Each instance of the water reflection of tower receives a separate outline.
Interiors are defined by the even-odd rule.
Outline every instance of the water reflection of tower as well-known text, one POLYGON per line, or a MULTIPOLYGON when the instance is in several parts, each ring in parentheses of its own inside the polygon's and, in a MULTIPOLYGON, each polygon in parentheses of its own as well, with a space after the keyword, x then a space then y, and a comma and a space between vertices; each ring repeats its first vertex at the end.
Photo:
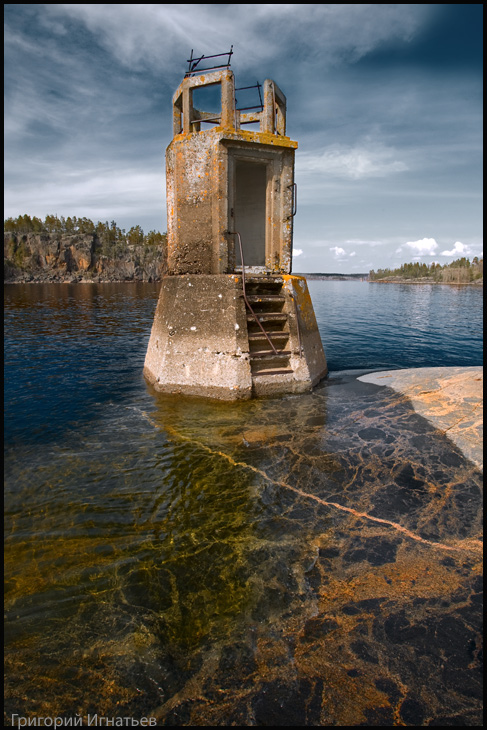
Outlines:
POLYGON ((166 152, 168 231, 168 273, 163 280, 145 361, 144 374, 156 390, 232 400, 255 396, 305 392, 327 374, 326 361, 305 279, 291 275, 293 224, 297 201, 294 177, 294 152, 298 144, 286 136, 286 98, 273 81, 265 80, 262 97, 260 84, 255 87, 260 102, 244 109, 236 106, 234 73, 229 68, 231 53, 205 58, 206 68, 201 68, 202 58, 189 60, 189 69, 173 97, 174 137, 166 152), (218 111, 202 111, 195 106, 199 92, 210 87, 219 88, 221 103, 218 111), (227 63, 220 65, 221 56, 227 57, 227 63), (250 131, 245 125, 259 125, 250 131))

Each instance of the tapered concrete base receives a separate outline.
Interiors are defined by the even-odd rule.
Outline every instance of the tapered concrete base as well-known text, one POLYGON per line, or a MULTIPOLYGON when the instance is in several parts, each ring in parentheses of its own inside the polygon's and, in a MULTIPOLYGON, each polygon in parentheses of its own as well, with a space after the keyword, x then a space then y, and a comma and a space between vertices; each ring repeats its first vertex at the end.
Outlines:
POLYGON ((186 275, 182 276, 168 276, 163 279, 144 366, 144 375, 157 391, 171 393, 178 393, 230 400, 251 398, 252 383, 249 358, 245 308, 238 277, 226 275, 186 275))
MULTIPOLYGON (((248 399, 254 396, 276 396, 288 393, 300 393, 311 389, 327 372, 326 361, 305 279, 292 276, 263 277, 253 286, 277 287, 281 293, 277 296, 254 295, 254 299, 266 306, 270 300, 279 300, 281 309, 278 316, 288 343, 278 353, 287 360, 285 367, 265 364, 274 357, 271 350, 261 352, 262 345, 253 333, 259 329, 244 301, 241 275, 186 275, 165 277, 162 283, 144 366, 144 376, 157 391, 228 400, 248 399)), ((262 311, 261 316, 264 323, 270 312, 262 311)), ((264 347, 270 348, 264 337, 264 347)))

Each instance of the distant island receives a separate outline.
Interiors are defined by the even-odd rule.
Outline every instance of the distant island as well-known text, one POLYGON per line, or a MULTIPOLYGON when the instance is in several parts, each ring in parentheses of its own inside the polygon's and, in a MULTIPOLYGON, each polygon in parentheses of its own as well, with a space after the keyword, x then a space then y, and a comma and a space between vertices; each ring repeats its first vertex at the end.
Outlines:
POLYGON ((296 273, 297 276, 302 276, 307 279, 314 280, 353 280, 368 281, 369 277, 368 273, 349 274, 333 273, 296 273))
POLYGON ((372 270, 367 273, 348 274, 336 273, 303 273, 297 274, 311 280, 353 280, 368 281, 374 283, 397 283, 470 284, 476 284, 483 285, 483 258, 474 257, 471 263, 468 258, 463 257, 443 266, 438 263, 427 264, 417 262, 407 263, 396 269, 380 269, 376 271, 372 270))
POLYGON ((471 284, 483 285, 483 258, 474 257, 471 263, 468 258, 462 257, 448 264, 442 265, 434 262, 430 265, 417 262, 407 263, 396 269, 379 269, 376 273, 373 269, 369 273, 369 281, 376 283, 406 283, 471 284))

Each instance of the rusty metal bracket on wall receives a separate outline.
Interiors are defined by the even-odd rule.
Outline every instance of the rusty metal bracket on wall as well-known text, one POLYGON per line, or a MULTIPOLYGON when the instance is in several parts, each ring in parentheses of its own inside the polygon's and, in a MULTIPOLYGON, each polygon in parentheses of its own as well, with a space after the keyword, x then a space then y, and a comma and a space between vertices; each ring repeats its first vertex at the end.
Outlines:
POLYGON ((288 220, 296 215, 297 211, 297 182, 296 184, 295 182, 288 186, 288 189, 292 189, 292 212, 290 216, 288 216, 288 220))

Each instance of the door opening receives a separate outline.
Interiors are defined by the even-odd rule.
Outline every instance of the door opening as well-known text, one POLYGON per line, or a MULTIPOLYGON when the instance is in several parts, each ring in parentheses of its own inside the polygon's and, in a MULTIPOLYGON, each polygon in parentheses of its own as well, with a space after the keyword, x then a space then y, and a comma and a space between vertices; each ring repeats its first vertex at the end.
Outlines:
MULTIPOLYGON (((266 251, 265 241, 266 225, 266 191, 267 175, 266 164, 240 161, 237 160, 235 173, 236 177, 234 214, 235 228, 241 236, 245 267, 265 267, 266 251)), ((236 267, 240 268, 241 264, 240 257, 237 253, 236 260, 236 267)))

